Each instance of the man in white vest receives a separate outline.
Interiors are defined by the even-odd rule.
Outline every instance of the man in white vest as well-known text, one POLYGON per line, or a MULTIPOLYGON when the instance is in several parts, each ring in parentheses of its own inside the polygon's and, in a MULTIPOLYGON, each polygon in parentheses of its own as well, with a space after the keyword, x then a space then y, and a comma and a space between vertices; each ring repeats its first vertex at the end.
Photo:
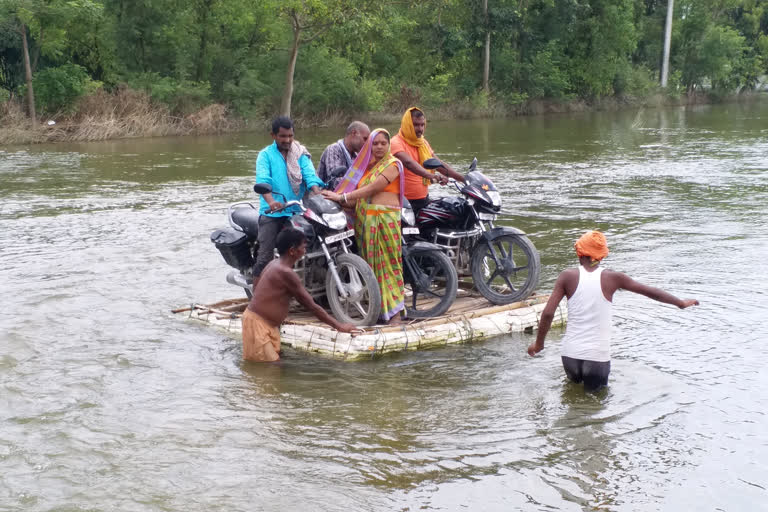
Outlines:
POLYGON ((583 382, 586 390, 594 391, 607 384, 610 371, 610 351, 612 304, 614 293, 621 289, 640 294, 660 302, 674 305, 681 309, 700 304, 696 299, 680 299, 660 289, 642 284, 622 273, 600 268, 600 262, 609 253, 605 236, 597 231, 588 231, 574 245, 581 266, 561 272, 540 318, 536 341, 528 347, 528 353, 532 356, 544 349, 544 340, 551 326, 557 306, 565 295, 568 301, 568 320, 561 351, 563 367, 568 378, 575 383, 583 382))

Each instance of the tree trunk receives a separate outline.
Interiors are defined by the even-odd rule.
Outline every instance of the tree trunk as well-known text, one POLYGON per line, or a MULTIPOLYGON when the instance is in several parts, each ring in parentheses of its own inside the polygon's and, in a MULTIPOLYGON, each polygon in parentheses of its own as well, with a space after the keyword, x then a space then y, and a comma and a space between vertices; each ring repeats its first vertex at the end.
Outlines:
POLYGON ((39 36, 37 40, 37 44, 35 48, 34 56, 32 57, 31 68, 33 75, 36 71, 42 45, 43 45, 43 28, 41 27, 39 31, 39 36))
POLYGON ((293 16, 293 23, 294 37, 286 75, 285 88, 283 94, 281 105, 281 115, 290 117, 291 113, 291 102, 293 90, 293 82, 296 62, 300 43, 301 27, 299 24, 295 14, 293 16))
POLYGON ((24 60, 25 75, 27 87, 28 113, 33 125, 36 125, 37 120, 36 115, 34 95, 32 80, 32 73, 26 33, 26 26, 21 23, 20 32, 22 39, 23 58, 24 60))
POLYGON ((488 21, 488 0, 483 0, 483 10, 486 32, 484 51, 483 74, 483 89, 487 94, 489 91, 490 58, 490 27, 488 21))
POLYGON ((208 29, 207 25, 210 11, 212 7, 212 0, 203 1, 199 7, 198 16, 198 24, 201 31, 198 48, 198 54, 195 73, 195 80, 198 82, 202 81, 205 74, 205 62, 207 49, 208 35, 208 29))

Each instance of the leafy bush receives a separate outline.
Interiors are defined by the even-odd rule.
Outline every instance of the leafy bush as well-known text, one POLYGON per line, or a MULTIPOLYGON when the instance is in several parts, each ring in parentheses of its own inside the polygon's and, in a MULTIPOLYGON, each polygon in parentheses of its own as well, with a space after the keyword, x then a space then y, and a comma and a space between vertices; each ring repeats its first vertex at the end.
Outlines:
POLYGON ((223 85, 222 99, 230 105, 237 113, 246 118, 257 117, 264 114, 270 114, 270 108, 279 103, 279 98, 275 94, 275 90, 265 80, 262 74, 254 70, 250 69, 245 71, 239 80, 228 82, 223 85))
POLYGON ((360 84, 360 90, 366 101, 368 110, 373 111, 379 111, 384 107, 386 99, 386 89, 381 81, 365 79, 363 79, 360 84))
POLYGON ((768 35, 762 34, 757 38, 756 50, 761 60, 764 70, 768 70, 768 35))
POLYGON ((476 109, 480 110, 484 110, 488 109, 489 105, 489 95, 486 91, 480 90, 470 97, 470 104, 476 109))
POLYGON ((33 79, 36 106, 39 111, 50 114, 60 111, 67 112, 72 111, 76 100, 80 97, 99 88, 101 84, 92 80, 83 67, 75 64, 66 64, 61 66, 46 68, 36 73, 33 79))
POLYGON ((294 81, 295 87, 293 99, 294 110, 309 115, 315 115, 330 111, 361 112, 369 109, 368 99, 360 86, 359 76, 355 67, 351 62, 341 57, 332 55, 326 47, 307 47, 300 52, 294 81))
POLYGON ((563 52, 557 40, 553 40, 533 53, 530 59, 521 61, 519 54, 516 50, 509 48, 502 50, 492 64, 494 72, 494 88, 501 97, 509 98, 504 103, 511 104, 519 103, 520 93, 524 91, 524 96, 534 99, 548 98, 553 99, 564 99, 569 98, 570 84, 562 56, 563 52))
POLYGON ((557 41, 550 41, 544 48, 535 54, 531 60, 529 68, 530 92, 535 96, 557 99, 565 99, 568 95, 570 87, 567 72, 564 71, 564 66, 559 57, 562 51, 557 41))
POLYGON ((633 66, 626 62, 625 65, 619 69, 613 83, 614 92, 618 95, 625 94, 637 97, 643 97, 648 95, 658 86, 653 72, 643 66, 633 66))
POLYGON ((528 94, 524 92, 503 92, 501 93, 497 93, 496 96, 501 102, 504 105, 513 107, 521 104, 528 100, 528 94))
POLYGON ((426 83, 422 89, 422 101, 425 107, 438 107, 448 103, 451 99, 451 85, 455 78, 449 73, 435 75, 426 83))
POLYGON ((210 85, 206 82, 195 82, 187 80, 179 80, 169 77, 161 77, 156 73, 146 73, 132 77, 128 82, 131 87, 146 91, 154 101, 165 104, 174 115, 187 115, 197 111, 210 104, 210 85))
POLYGON ((197 111, 206 106, 210 103, 210 85, 206 82, 195 82, 186 80, 178 81, 169 77, 164 77, 150 87, 150 94, 153 100, 161 102, 167 105, 172 113, 183 115, 187 115, 197 111))
POLYGON ((707 31, 701 45, 701 57, 700 64, 703 71, 710 78, 714 90, 726 92, 732 91, 744 84, 745 77, 736 71, 744 67, 741 61, 745 50, 744 37, 729 27, 723 27, 717 26, 707 31))
POLYGON ((685 88, 682 81, 682 70, 674 70, 669 73, 666 91, 667 96, 671 98, 679 98, 681 94, 685 91, 685 88))

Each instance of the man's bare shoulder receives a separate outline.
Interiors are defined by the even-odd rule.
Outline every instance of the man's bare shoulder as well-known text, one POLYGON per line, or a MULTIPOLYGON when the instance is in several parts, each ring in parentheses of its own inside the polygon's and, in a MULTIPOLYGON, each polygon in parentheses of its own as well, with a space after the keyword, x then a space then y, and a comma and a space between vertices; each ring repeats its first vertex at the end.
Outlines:
POLYGON ((279 260, 273 260, 263 269, 261 276, 260 281, 265 281, 271 285, 275 285, 290 279, 293 275, 295 278, 295 274, 292 269, 280 263, 279 260))
POLYGON ((570 298, 577 288, 579 280, 579 268, 569 268, 560 273, 555 284, 555 291, 562 293, 570 299, 570 298))
POLYGON ((623 280, 629 277, 624 273, 619 271, 608 269, 603 269, 602 275, 607 279, 612 280, 623 280))
POLYGON ((614 270, 604 269, 602 274, 605 281, 614 291, 617 289, 622 289, 626 287, 631 285, 633 281, 627 274, 614 270))

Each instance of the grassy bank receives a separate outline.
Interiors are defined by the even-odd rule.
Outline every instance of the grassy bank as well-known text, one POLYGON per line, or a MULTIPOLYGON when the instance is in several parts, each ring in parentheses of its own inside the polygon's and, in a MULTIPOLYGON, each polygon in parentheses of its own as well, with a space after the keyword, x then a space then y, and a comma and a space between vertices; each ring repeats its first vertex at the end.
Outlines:
MULTIPOLYGON (((98 92, 82 98, 71 113, 61 113, 51 116, 42 116, 34 127, 17 101, 0 102, 0 145, 27 144, 51 142, 95 141, 124 138, 216 134, 265 128, 268 122, 267 118, 246 120, 231 114, 227 107, 215 103, 187 116, 173 116, 164 105, 152 102, 146 94, 123 88, 115 93, 98 92)), ((678 106, 714 102, 707 94, 673 97, 658 93, 644 98, 628 97, 609 97, 592 102, 532 100, 513 105, 490 101, 461 102, 439 107, 425 108, 430 119, 502 118, 527 115, 537 115, 648 107, 678 106)), ((343 126, 353 118, 364 119, 371 124, 398 122, 405 107, 397 106, 385 111, 353 115, 346 112, 328 112, 318 117, 306 117, 298 114, 293 117, 298 126, 343 126)), ((750 101, 766 95, 752 92, 716 101, 750 101)))
POLYGON ((247 125, 245 121, 230 115, 226 107, 218 104, 212 104, 192 114, 181 117, 172 115, 166 107, 151 101, 146 94, 124 89, 112 94, 101 91, 83 98, 77 104, 72 113, 61 113, 51 116, 42 116, 36 125, 32 124, 17 102, 9 101, 0 105, 0 145, 52 142, 95 141, 120 138, 214 134, 244 130, 247 125))

